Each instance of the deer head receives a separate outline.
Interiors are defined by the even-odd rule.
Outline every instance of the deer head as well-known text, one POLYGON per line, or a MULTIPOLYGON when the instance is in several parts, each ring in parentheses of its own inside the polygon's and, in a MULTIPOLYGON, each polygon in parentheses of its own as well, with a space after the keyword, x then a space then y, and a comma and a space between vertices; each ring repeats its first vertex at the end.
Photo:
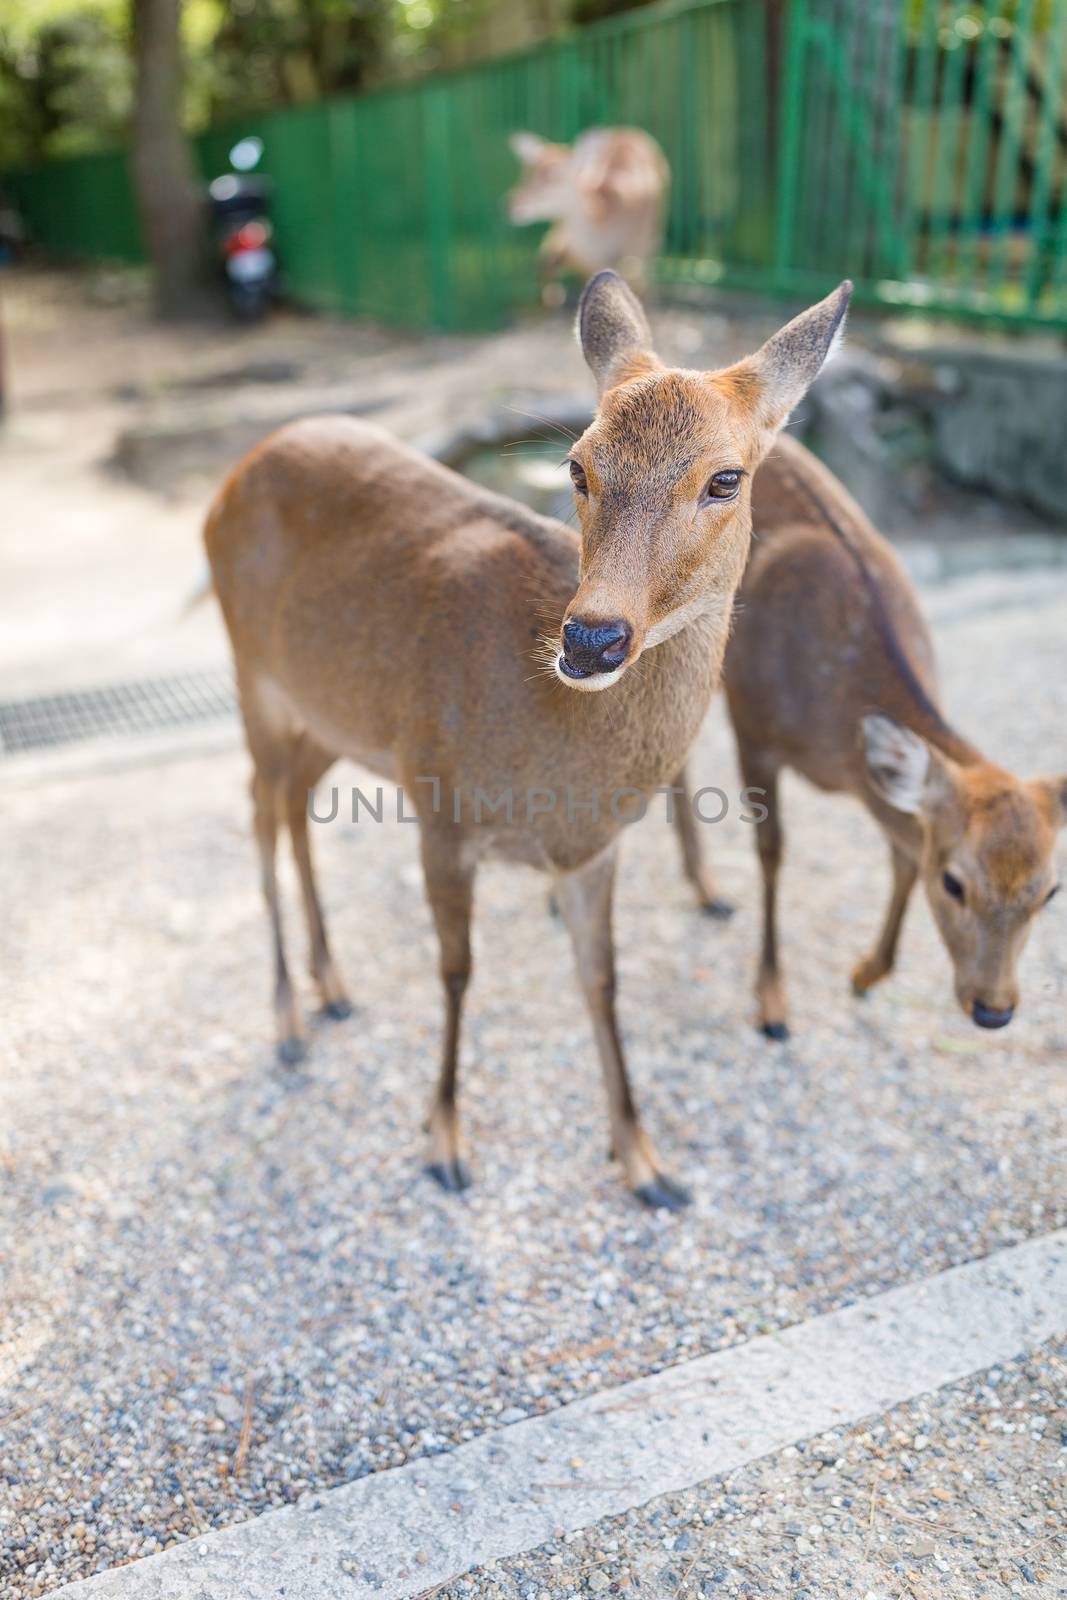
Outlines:
POLYGON ((571 450, 569 460, 581 530, 580 583, 563 621, 556 671, 562 681, 584 691, 611 687, 643 653, 702 616, 727 616, 746 561, 751 536, 751 478, 777 433, 817 375, 842 328, 852 285, 847 283, 781 329, 752 356, 720 371, 669 370, 652 352, 650 331, 640 304, 618 275, 604 270, 589 282, 580 301, 577 332, 581 348, 599 386, 597 417, 571 450))
POLYGON ((531 132, 515 132, 509 142, 513 153, 521 163, 522 170, 519 181, 506 197, 510 222, 520 225, 560 220, 573 205, 573 178, 571 170, 572 147, 550 142, 531 132))
POLYGON ((985 761, 961 767, 914 732, 879 714, 862 719, 868 769, 875 789, 891 807, 916 817, 922 830, 921 877, 934 917, 953 964, 956 994, 962 1008, 980 1027, 999 1028, 1010 1022, 1019 1001, 1017 965, 1037 915, 1058 890, 1054 857, 1057 832, 1067 821, 1067 778, 1021 780, 985 761))

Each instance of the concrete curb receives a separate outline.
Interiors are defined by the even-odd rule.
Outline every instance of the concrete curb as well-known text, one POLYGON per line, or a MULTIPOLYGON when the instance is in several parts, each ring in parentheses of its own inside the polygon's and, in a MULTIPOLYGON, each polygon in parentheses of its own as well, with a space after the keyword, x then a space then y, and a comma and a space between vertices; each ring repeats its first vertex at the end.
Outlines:
POLYGON ((530 1549, 561 1532, 574 1530, 730 1470, 830 1427, 849 1424, 1019 1354, 1067 1328, 1067 1229, 763 1338, 696 1360, 481 1437, 451 1452, 358 1480, 295 1508, 279 1511, 56 1591, 68 1600, 397 1600, 426 1591, 489 1561, 530 1549))

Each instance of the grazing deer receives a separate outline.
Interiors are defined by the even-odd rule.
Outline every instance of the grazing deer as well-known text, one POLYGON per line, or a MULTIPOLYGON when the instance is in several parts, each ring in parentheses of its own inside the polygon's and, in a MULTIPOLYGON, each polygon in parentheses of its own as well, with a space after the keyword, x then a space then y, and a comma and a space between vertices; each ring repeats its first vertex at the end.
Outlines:
POLYGON ((570 452, 581 534, 483 490, 364 422, 321 416, 281 428, 236 467, 209 512, 205 535, 213 580, 232 641, 239 695, 252 762, 255 829, 274 944, 275 1004, 283 1059, 299 1055, 303 1031, 284 952, 274 862, 279 821, 289 825, 310 930, 312 971, 328 1013, 342 1016, 349 1006, 329 950, 308 847, 309 792, 339 755, 402 783, 418 816, 424 879, 439 939, 446 1014, 443 1062, 430 1117, 431 1170, 449 1190, 467 1185, 457 1126, 457 1058, 462 1007, 471 969, 469 933, 475 863, 489 852, 549 872, 570 932, 608 1091, 612 1145, 632 1189, 650 1205, 677 1206, 685 1195, 665 1174, 640 1121, 627 1078, 615 1014, 611 911, 616 842, 637 801, 676 779, 717 683, 734 596, 749 551, 751 474, 820 368, 845 315, 849 284, 787 325, 753 356, 719 372, 669 370, 655 357, 641 306, 620 279, 606 271, 588 283, 579 310, 579 341, 601 391, 596 418, 570 452))
MULTIPOLYGON (((962 1009, 982 1028, 999 1028, 1010 1022, 1018 1003, 1017 964, 1036 914, 1056 893, 1054 857, 1057 830, 1067 822, 1067 778, 1019 779, 987 760, 949 726, 939 706, 932 642, 914 590, 894 552, 831 473, 797 442, 782 438, 760 469, 753 490, 754 539, 724 664, 724 683, 745 783, 766 790, 756 839, 763 880, 763 941, 757 981, 758 1027, 773 1040, 789 1036, 778 952, 776 901, 783 842, 777 778, 789 766, 824 791, 851 793, 865 805, 888 838, 893 885, 884 925, 874 948, 853 970, 853 989, 862 995, 891 972, 907 902, 920 877, 954 969, 955 992, 962 1009)), ((684 867, 708 910, 723 909, 691 826, 682 841, 684 867)))
POLYGON ((620 271, 639 290, 647 285, 649 264, 660 249, 670 170, 661 148, 647 133, 635 128, 588 129, 570 146, 553 144, 530 132, 513 133, 510 144, 524 171, 508 197, 509 217, 514 224, 553 223, 539 249, 543 299, 546 304, 563 304, 563 290, 556 280, 568 269, 583 275, 609 267, 620 271))

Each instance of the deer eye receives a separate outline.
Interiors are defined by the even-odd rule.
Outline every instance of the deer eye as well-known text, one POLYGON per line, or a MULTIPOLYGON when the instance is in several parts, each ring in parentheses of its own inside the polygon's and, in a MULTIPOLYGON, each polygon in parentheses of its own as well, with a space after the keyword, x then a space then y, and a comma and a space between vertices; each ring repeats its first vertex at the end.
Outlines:
POLYGON ((1061 885, 1054 885, 1045 898, 1043 905, 1046 906, 1054 899, 1059 892, 1061 885))
POLYGON ((739 490, 744 473, 741 469, 730 469, 715 473, 709 480, 700 498, 700 506, 705 506, 713 501, 729 500, 735 498, 739 490))
POLYGON ((582 496, 588 496, 588 484, 584 469, 578 461, 571 459, 569 464, 570 475, 575 491, 582 496))
POLYGON ((961 882, 951 873, 946 871, 943 875, 942 882, 945 892, 952 898, 962 904, 965 899, 965 890, 961 882))

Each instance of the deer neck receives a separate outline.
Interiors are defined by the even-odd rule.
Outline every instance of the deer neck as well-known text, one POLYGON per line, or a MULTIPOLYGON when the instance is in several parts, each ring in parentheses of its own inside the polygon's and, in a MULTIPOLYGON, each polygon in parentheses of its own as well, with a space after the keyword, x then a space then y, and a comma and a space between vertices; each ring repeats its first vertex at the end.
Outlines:
POLYGON ((612 783, 649 791, 673 780, 680 770, 702 722, 718 681, 729 628, 732 598, 712 596, 707 607, 676 632, 643 654, 617 685, 598 694, 583 696, 584 732, 589 741, 595 741, 602 766, 610 769, 612 783))

